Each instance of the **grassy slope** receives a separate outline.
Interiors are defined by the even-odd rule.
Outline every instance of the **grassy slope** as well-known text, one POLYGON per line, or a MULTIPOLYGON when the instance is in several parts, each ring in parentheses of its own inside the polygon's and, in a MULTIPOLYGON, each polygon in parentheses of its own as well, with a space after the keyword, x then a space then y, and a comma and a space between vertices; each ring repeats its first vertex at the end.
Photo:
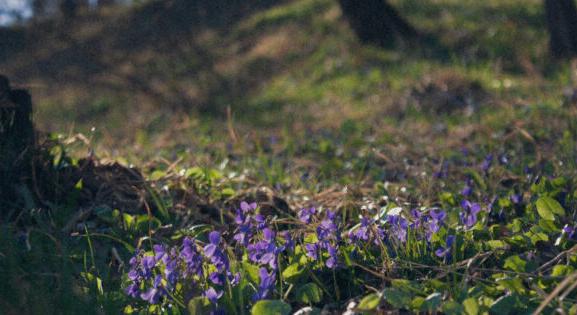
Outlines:
POLYGON ((155 151, 160 147, 172 147, 176 144, 166 140, 177 136, 177 143, 186 143, 191 134, 196 134, 198 125, 209 126, 225 119, 225 108, 230 105, 239 127, 249 131, 263 128, 299 130, 305 126, 336 128, 346 119, 365 120, 369 117, 387 118, 389 112, 396 110, 406 91, 418 85, 425 78, 434 79, 446 71, 479 82, 506 104, 519 98, 526 103, 558 103, 559 87, 569 84, 567 71, 548 62, 539 1, 520 4, 510 1, 482 3, 446 1, 426 3, 404 0, 399 7, 415 25, 438 38, 436 43, 422 44, 425 48, 401 47, 394 52, 360 47, 342 20, 337 6, 329 0, 305 0, 292 2, 248 15, 224 30, 201 26, 183 38, 147 40, 150 32, 129 30, 124 25, 135 13, 108 14, 103 18, 90 17, 80 23, 68 39, 59 39, 51 33, 39 34, 40 42, 23 54, 16 54, 0 67, 33 90, 37 103, 37 120, 44 129, 60 132, 71 130, 86 132, 91 126, 96 126, 103 143, 116 147, 124 141, 137 144, 126 151, 155 151), (185 119, 173 112, 183 108, 194 113, 185 119), (135 41, 144 41, 136 48, 127 45, 135 41), (174 120, 180 123, 177 132, 172 128, 174 120))
MULTIPOLYGON (((572 165, 576 155, 570 143, 575 136, 571 110, 562 106, 562 89, 573 84, 569 64, 552 62, 548 57, 540 1, 395 1, 410 21, 436 39, 417 47, 401 46, 394 52, 359 46, 341 17, 336 3, 328 0, 297 0, 252 13, 225 29, 205 27, 173 40, 146 40, 146 31, 130 33, 122 25, 141 10, 92 16, 78 25, 69 38, 60 38, 46 30, 34 30, 31 34, 45 40, 0 64, 1 69, 32 90, 37 104, 37 121, 41 128, 65 134, 86 133, 97 155, 139 165, 153 178, 172 177, 178 169, 196 165, 228 175, 219 182, 238 191, 261 185, 273 187, 295 207, 305 203, 305 197, 342 206, 341 198, 361 205, 357 192, 379 193, 384 181, 410 188, 408 196, 398 193, 401 199, 421 204, 435 204, 439 187, 432 187, 418 175, 433 172, 438 165, 429 160, 451 157, 454 151, 466 147, 479 157, 488 152, 510 152, 521 162, 535 161, 535 155, 572 165), (476 110, 468 116, 462 111, 433 115, 414 106, 410 91, 430 82, 441 86, 450 80, 462 82, 478 81, 489 96, 476 104, 476 110), (126 44, 142 38, 143 44, 135 48, 126 44), (332 192, 337 198, 326 198, 319 192, 332 192), (227 119, 226 107, 231 107, 232 119, 227 119), (100 47, 99 53, 85 47, 100 47), (350 190, 340 193, 345 184, 350 190)), ((57 274, 65 274, 67 260, 55 260, 57 274)), ((78 263, 89 248, 76 248, 72 254, 78 263)), ((70 145, 77 156, 85 154, 86 145, 70 145)), ((73 308, 66 295, 59 291, 62 306, 73 308)), ((37 289, 46 291, 53 280, 43 280, 37 289)), ((50 299, 39 296, 36 305, 50 305, 50 299)), ((446 189, 459 189, 460 183, 448 181, 446 189)), ((41 264, 42 258, 33 256, 30 266, 41 264)), ((24 284, 20 296, 33 290, 24 284)), ((110 306, 113 310, 115 297, 109 297, 110 306)), ((116 278, 110 269, 105 277, 116 278)))
POLYGON ((37 103, 37 120, 41 128, 66 134, 71 131, 87 133, 91 127, 96 127, 95 141, 100 155, 126 158, 134 164, 160 155, 172 159, 180 155, 193 163, 203 163, 213 158, 206 155, 227 155, 225 142, 212 139, 227 139, 229 143, 284 134, 301 135, 309 129, 335 131, 346 125, 357 125, 381 143, 399 144, 405 142, 422 141, 410 149, 431 152, 462 145, 478 126, 507 126, 535 104, 556 108, 560 104, 562 88, 571 84, 568 66, 548 61, 540 1, 518 3, 514 1, 477 2, 473 1, 398 2, 399 9, 420 29, 431 34, 434 39, 417 47, 403 46, 394 51, 360 47, 342 19, 337 4, 328 0, 301 0, 250 13, 223 28, 202 24, 191 31, 172 38, 157 37, 154 29, 141 28, 139 14, 162 21, 163 14, 144 9, 87 17, 80 22, 68 38, 63 39, 49 32, 32 31, 41 41, 23 54, 16 54, 0 68, 31 88, 37 103), (437 117, 406 108, 408 92, 426 82, 444 82, 447 77, 465 81, 479 81, 492 98, 480 105, 477 114, 467 117, 437 117), (226 109, 230 106, 239 139, 231 139, 226 125, 226 109), (438 122, 447 123, 446 134, 430 132, 438 122), (425 148, 444 139, 455 139, 439 148, 425 148), (472 126, 464 131, 462 125, 472 126))

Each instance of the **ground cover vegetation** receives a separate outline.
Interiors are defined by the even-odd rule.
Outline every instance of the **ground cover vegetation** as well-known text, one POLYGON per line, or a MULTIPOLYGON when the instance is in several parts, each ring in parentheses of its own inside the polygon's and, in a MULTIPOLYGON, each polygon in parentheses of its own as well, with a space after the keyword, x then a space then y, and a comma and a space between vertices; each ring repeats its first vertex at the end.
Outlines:
POLYGON ((53 39, 43 47, 23 54, 16 46, 0 53, 15 56, 0 67, 16 81, 33 82, 27 87, 34 97, 36 128, 54 132, 37 136, 39 156, 27 181, 14 190, 14 199, 2 205, 0 247, 0 309, 9 314, 293 314, 369 313, 484 314, 577 313, 577 223, 577 118, 574 63, 550 58, 541 1, 390 1, 416 29, 427 30, 431 39, 413 48, 412 43, 399 43, 390 49, 360 45, 340 13, 337 0, 302 0, 281 2, 247 12, 228 25, 196 26, 194 36, 186 32, 165 42, 141 29, 121 32, 119 21, 139 23, 152 12, 146 4, 120 12, 102 11, 102 21, 88 14, 69 38, 57 38, 45 27, 28 30, 30 36, 53 39), (106 54, 74 54, 79 60, 69 59, 70 52, 85 52, 79 43, 97 43, 106 54), (144 34, 140 47, 127 47, 124 43, 144 34), (129 65, 118 55, 131 56, 129 65), (94 67, 77 67, 88 62, 94 67))

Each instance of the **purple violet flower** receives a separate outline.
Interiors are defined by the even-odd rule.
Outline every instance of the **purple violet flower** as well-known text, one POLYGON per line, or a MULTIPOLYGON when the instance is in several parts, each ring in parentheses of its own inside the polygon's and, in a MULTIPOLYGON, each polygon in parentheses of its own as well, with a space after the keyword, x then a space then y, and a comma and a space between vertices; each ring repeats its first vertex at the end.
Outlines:
POLYGON ((576 240, 577 238, 576 230, 575 228, 570 226, 567 223, 562 230, 563 234, 566 234, 568 239, 571 239, 576 240))
POLYGON ((246 213, 253 212, 257 209, 257 204, 255 203, 250 203, 250 204, 244 201, 240 203, 240 205, 242 212, 246 214, 246 213))
POLYGON ((209 239, 210 243, 204 247, 204 251, 205 257, 209 258, 212 264, 220 271, 228 270, 229 264, 228 258, 222 251, 218 246, 220 244, 221 238, 219 231, 214 231, 209 234, 209 239))
POLYGON ((430 219, 427 222, 426 232, 425 230, 427 240, 430 241, 432 237, 432 235, 438 232, 443 224, 446 216, 446 212, 442 210, 438 209, 431 209, 428 214, 430 219))
POLYGON ((216 291, 213 287, 209 287, 204 293, 205 296, 211 303, 216 304, 224 292, 221 290, 216 291))
POLYGON ((132 283, 127 287, 125 291, 127 295, 132 296, 130 297, 136 298, 140 293, 139 287, 139 283, 132 283))
POLYGON ((276 280, 276 274, 273 270, 269 273, 265 267, 261 267, 259 271, 260 283, 256 293, 253 296, 253 301, 257 301, 260 300, 265 299, 271 294, 274 289, 275 284, 276 280))
POLYGON ((175 257, 175 259, 167 259, 167 261, 165 265, 165 269, 164 271, 165 277, 168 283, 171 287, 174 287, 179 277, 178 266, 178 262, 175 257))
POLYGON ((202 256, 197 249, 197 247, 194 240, 188 237, 183 240, 182 248, 180 254, 181 259, 185 262, 185 274, 188 276, 193 275, 197 275, 202 276, 202 256))
POLYGON ((473 192, 472 181, 473 180, 469 179, 465 182, 465 184, 462 190, 461 189, 461 194, 466 197, 470 196, 473 192))
POLYGON ((154 257, 156 261, 160 261, 167 262, 163 260, 167 257, 167 254, 165 246, 157 244, 153 246, 153 250, 155 255, 154 257))
POLYGON ((523 201, 523 195, 521 194, 514 194, 510 196, 510 200, 513 204, 518 205, 522 203, 523 201))
POLYGON ((218 272, 211 272, 208 278, 213 284, 218 285, 224 285, 224 276, 218 272))
POLYGON ((316 208, 312 207, 310 208, 304 208, 299 211, 298 216, 300 221, 305 224, 310 224, 311 222, 312 217, 316 214, 316 208))
POLYGON ((144 256, 141 261, 141 265, 142 269, 141 270, 141 274, 142 278, 146 279, 150 279, 152 275, 152 270, 156 265, 156 261, 154 257, 152 256, 144 256))
POLYGON ((485 158, 481 164, 481 168, 485 173, 488 172, 492 164, 493 160, 493 154, 488 154, 485 158))
POLYGON ((407 238, 408 221, 404 218, 399 215, 388 215, 387 220, 389 222, 390 226, 390 231, 392 235, 396 237, 399 241, 403 243, 406 242, 407 238))
POLYGON ((337 252, 337 248, 329 245, 327 249, 328 253, 329 253, 329 257, 325 263, 327 267, 331 269, 335 269, 337 267, 338 263, 337 252))
POLYGON ((477 221, 477 215, 481 210, 481 209, 480 205, 476 203, 472 203, 466 200, 462 200, 461 205, 463 211, 460 212, 460 216, 461 222, 466 225, 465 226, 469 228, 475 225, 477 221))
POLYGON ((318 248, 317 244, 307 244, 305 245, 306 255, 315 261, 318 260, 318 248))
POLYGON ((439 248, 435 251, 435 255, 440 258, 443 258, 447 260, 451 258, 451 254, 452 248, 453 245, 455 240, 455 236, 453 235, 448 235, 446 239, 446 243, 444 247, 439 248))
POLYGON ((145 300, 151 304, 157 304, 162 296, 164 295, 164 291, 161 286, 161 282, 162 278, 160 275, 157 275, 153 283, 153 287, 148 290, 147 291, 140 294, 141 299, 145 300))
POLYGON ((353 231, 350 231, 348 235, 349 239, 350 242, 354 243, 360 241, 368 241, 370 236, 369 235, 369 229, 371 222, 372 224, 371 220, 365 217, 361 217, 361 223, 360 227, 359 227, 353 231))
POLYGON ((280 233, 285 242, 283 246, 284 248, 282 249, 285 249, 291 252, 294 251, 295 245, 295 243, 289 231, 284 231, 280 233))

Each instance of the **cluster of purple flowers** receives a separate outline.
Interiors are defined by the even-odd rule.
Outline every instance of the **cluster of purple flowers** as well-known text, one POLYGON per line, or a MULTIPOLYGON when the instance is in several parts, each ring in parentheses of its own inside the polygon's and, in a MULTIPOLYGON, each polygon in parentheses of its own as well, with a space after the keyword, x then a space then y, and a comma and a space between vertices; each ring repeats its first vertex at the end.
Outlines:
POLYGON ((202 247, 192 238, 188 237, 184 238, 181 246, 175 246, 170 248, 165 245, 154 245, 152 254, 140 250, 130 259, 130 269, 128 273, 129 283, 125 291, 129 296, 142 299, 150 304, 160 304, 164 301, 170 301, 176 296, 184 296, 187 292, 176 292, 178 283, 183 284, 181 290, 195 290, 204 289, 204 296, 216 305, 223 293, 223 288, 227 282, 234 286, 240 282, 240 273, 232 274, 228 257, 224 253, 219 232, 214 231, 209 234, 209 243, 202 247))
POLYGON ((431 241, 432 235, 438 232, 445 222, 446 212, 436 208, 434 208, 427 211, 423 211, 416 209, 410 211, 412 219, 411 221, 399 214, 392 215, 388 215, 383 223, 363 216, 359 226, 348 233, 349 242, 353 244, 365 243, 371 241, 376 245, 384 242, 401 244, 406 243, 409 232, 414 230, 415 236, 419 239, 423 239, 423 235, 427 241, 431 241))
MULTIPOLYGON (((219 301, 224 294, 227 285, 235 286, 240 280, 240 273, 233 274, 230 261, 221 234, 215 230, 208 234, 208 243, 203 243, 189 237, 184 238, 180 246, 153 245, 153 252, 138 251, 130 261, 129 281, 126 292, 129 296, 143 300, 151 304, 171 303, 175 297, 189 297, 192 292, 201 292, 213 304, 218 306, 219 301)), ((279 260, 284 254, 295 251, 295 243, 292 232, 275 230, 269 220, 259 213, 257 204, 242 202, 236 212, 235 222, 236 226, 233 238, 242 255, 259 268, 259 279, 252 301, 273 298, 279 272, 279 260)), ((437 208, 423 210, 413 209, 408 217, 400 213, 388 215, 383 218, 363 216, 359 224, 346 233, 346 242, 357 249, 371 244, 378 246, 399 247, 406 243, 410 237, 426 242, 431 253, 447 262, 451 260, 455 241, 455 235, 447 235, 443 244, 432 250, 433 235, 437 234, 446 224, 447 212, 437 208)), ((346 244, 342 237, 342 225, 337 214, 332 211, 317 211, 315 207, 301 209, 298 214, 299 221, 307 226, 307 233, 299 237, 303 252, 312 260, 322 262, 323 266, 333 270, 339 267, 340 250, 346 244)), ((466 229, 476 225, 481 208, 479 204, 464 200, 461 203, 460 221, 466 229)), ((573 228, 567 227, 563 230, 571 238, 577 234, 573 228)))
POLYGON ((232 286, 236 286, 240 280, 240 273, 233 274, 230 270, 230 265, 228 257, 224 252, 221 246, 221 236, 219 232, 214 231, 209 234, 209 243, 203 249, 205 258, 208 259, 215 270, 209 273, 208 278, 211 286, 205 291, 205 296, 213 303, 217 303, 218 299, 223 295, 222 289, 227 279, 232 286))
POLYGON ((426 235, 428 240, 430 241, 433 234, 438 232, 444 223, 446 216, 446 212, 442 210, 438 209, 431 209, 428 213, 430 218, 428 221, 427 230, 426 235))
POLYGON ((155 304, 159 301, 162 296, 166 295, 166 291, 161 285, 162 276, 158 275, 154 276, 154 270, 157 262, 154 256, 144 256, 144 251, 138 251, 130 260, 130 270, 128 273, 128 277, 131 283, 126 289, 126 293, 130 296, 135 297, 139 296, 150 303, 155 304), (152 286, 149 290, 141 292, 141 284, 151 280, 152 280, 152 286))
POLYGON ((395 240, 401 243, 405 243, 407 240, 408 231, 409 227, 409 221, 400 215, 388 215, 386 220, 389 225, 389 240, 395 240))
POLYGON ((242 202, 236 213, 235 222, 237 226, 234 238, 238 245, 246 249, 250 262, 260 266, 259 272, 260 280, 257 291, 253 296, 254 301, 268 298, 273 291, 276 284, 276 280, 278 268, 278 258, 280 254, 286 251, 292 251, 294 248, 294 242, 291 235, 288 231, 283 232, 281 236, 284 240, 283 244, 280 244, 277 238, 277 233, 271 228, 263 215, 257 212, 258 207, 256 203, 250 203, 242 202))
POLYGON ((383 240, 385 234, 384 229, 380 226, 376 224, 376 221, 365 216, 363 216, 360 221, 360 226, 348 232, 348 242, 353 244, 366 243, 372 240, 375 245, 379 245, 381 240, 383 240))
MULTIPOLYGON (((323 253, 326 253, 328 257, 325 261, 325 264, 328 268, 333 269, 337 268, 339 263, 338 258, 338 249, 342 242, 341 233, 341 229, 338 217, 335 212, 329 210, 317 226, 315 231, 316 241, 305 244, 306 255, 313 260, 316 261, 323 257, 323 253)), ((302 209, 301 210, 298 215, 300 221, 305 224, 311 224, 317 218, 316 216, 317 212, 315 207, 302 209)))
MULTIPOLYGON (((440 231, 441 227, 445 225, 445 221, 447 216, 446 211, 436 208, 425 210, 414 209, 410 211, 411 217, 410 221, 401 215, 388 215, 385 221, 381 222, 364 217, 361 218, 360 225, 348 232, 349 243, 353 244, 357 247, 364 246, 370 242, 378 245, 379 243, 400 246, 407 242, 407 238, 409 233, 419 240, 424 240, 431 245, 433 235, 440 231)), ((447 262, 451 259, 453 245, 455 241, 455 236, 448 235, 443 246, 438 247, 434 252, 437 257, 442 258, 447 262)))

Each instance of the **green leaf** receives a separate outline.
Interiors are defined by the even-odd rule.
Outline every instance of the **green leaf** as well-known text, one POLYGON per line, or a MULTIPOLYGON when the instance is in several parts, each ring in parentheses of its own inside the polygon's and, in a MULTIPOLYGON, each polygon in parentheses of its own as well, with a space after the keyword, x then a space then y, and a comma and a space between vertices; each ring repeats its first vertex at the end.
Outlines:
POLYGON ((416 296, 411 302, 411 308, 417 312, 420 311, 421 308, 425 301, 425 298, 420 296, 416 296))
POLYGON ((102 280, 98 277, 96 277, 96 284, 97 290, 99 294, 100 295, 104 295, 104 291, 102 283, 102 280))
POLYGON ((405 292, 414 292, 419 294, 423 293, 420 287, 416 284, 408 280, 404 279, 393 279, 391 282, 392 287, 397 288, 405 292))
POLYGON ((304 236, 304 242, 307 243, 317 243, 318 241, 318 239, 316 233, 309 233, 304 236))
POLYGON ((123 313, 126 314, 133 314, 135 311, 131 305, 127 305, 123 310, 123 313))
POLYGON ((409 306, 411 304, 413 296, 410 292, 396 288, 386 288, 383 292, 384 299, 390 304, 396 308, 401 308, 409 306))
POLYGON ((124 226, 128 229, 132 229, 135 224, 135 220, 134 216, 124 213, 123 212, 122 217, 124 222, 124 226))
POLYGON ((368 311, 376 309, 379 305, 381 301, 381 295, 376 293, 372 293, 364 297, 359 303, 357 307, 360 310, 364 311, 368 311))
POLYGON ((511 256, 506 259, 504 264, 504 268, 507 269, 517 272, 525 272, 527 262, 519 257, 518 255, 513 255, 515 256, 511 256))
POLYGON ((496 280, 497 283, 504 288, 517 293, 524 294, 526 291, 525 285, 523 283, 522 279, 518 277, 510 278, 512 277, 503 277, 505 278, 500 278, 496 280))
POLYGON ((554 213, 560 216, 564 216, 565 212, 562 206, 554 199, 550 197, 540 197, 536 202, 536 205, 538 213, 542 218, 547 220, 554 221, 555 218, 554 213))
POLYGON ((555 265, 552 270, 551 276, 557 277, 558 276, 566 276, 570 274, 574 271, 574 268, 572 266, 564 265, 555 265))
POLYGON ((486 242, 487 246, 489 246, 489 248, 493 250, 500 249, 504 249, 508 246, 507 245, 504 241, 500 240, 490 240, 486 242))
POLYGON ((464 300, 462 304, 463 304, 465 311, 467 315, 478 315, 479 313, 479 306, 477 300, 474 298, 467 298, 469 299, 464 300))
POLYGON ((449 301, 445 303, 444 303, 442 307, 442 310, 444 314, 451 315, 459 315, 463 314, 464 310, 462 305, 454 301, 449 301))
POLYGON ((157 170, 153 172, 152 173, 150 176, 150 180, 153 181, 157 181, 161 179, 166 176, 166 172, 165 172, 161 170, 157 170))
POLYGON ((319 303, 322 299, 322 292, 318 285, 314 283, 307 283, 299 288, 295 293, 295 297, 297 301, 304 304, 308 304, 319 303))
POLYGON ((442 294, 438 292, 435 292, 426 297, 421 309, 428 310, 426 311, 432 312, 436 311, 439 307, 441 303, 442 298, 442 294))
POLYGON ((262 300, 254 304, 251 310, 251 315, 289 315, 292 309, 290 305, 280 300, 262 300))
POLYGON ((350 267, 353 265, 352 262, 351 257, 350 259, 349 253, 348 251, 344 251, 343 253, 343 257, 345 262, 345 266, 350 267))
POLYGON ((496 300, 491 304, 490 309, 492 314, 509 314, 514 310, 515 298, 510 295, 506 295, 501 297, 496 300))
POLYGON ((546 233, 555 233, 558 231, 558 227, 555 225, 554 221, 546 220, 539 220, 539 227, 546 233))
POLYGON ((230 188, 225 188, 221 191, 221 195, 225 197, 229 197, 235 195, 235 193, 236 193, 234 189, 230 188))
POLYGON ((255 283, 259 283, 260 279, 258 266, 253 265, 247 262, 242 262, 242 267, 248 276, 251 282, 255 283))
POLYGON ((301 267, 299 263, 293 263, 285 268, 282 273, 282 278, 286 281, 290 283, 294 283, 298 281, 298 278, 302 275, 304 271, 301 267))
POLYGON ((210 301, 205 297, 196 297, 192 299, 191 299, 188 304, 188 310, 189 314, 194 315, 200 315, 209 313, 211 308, 210 301))
POLYGON ((537 244, 537 242, 541 241, 546 242, 550 239, 549 238, 547 234, 543 233, 534 233, 536 234, 532 234, 530 238, 533 245, 537 244))

